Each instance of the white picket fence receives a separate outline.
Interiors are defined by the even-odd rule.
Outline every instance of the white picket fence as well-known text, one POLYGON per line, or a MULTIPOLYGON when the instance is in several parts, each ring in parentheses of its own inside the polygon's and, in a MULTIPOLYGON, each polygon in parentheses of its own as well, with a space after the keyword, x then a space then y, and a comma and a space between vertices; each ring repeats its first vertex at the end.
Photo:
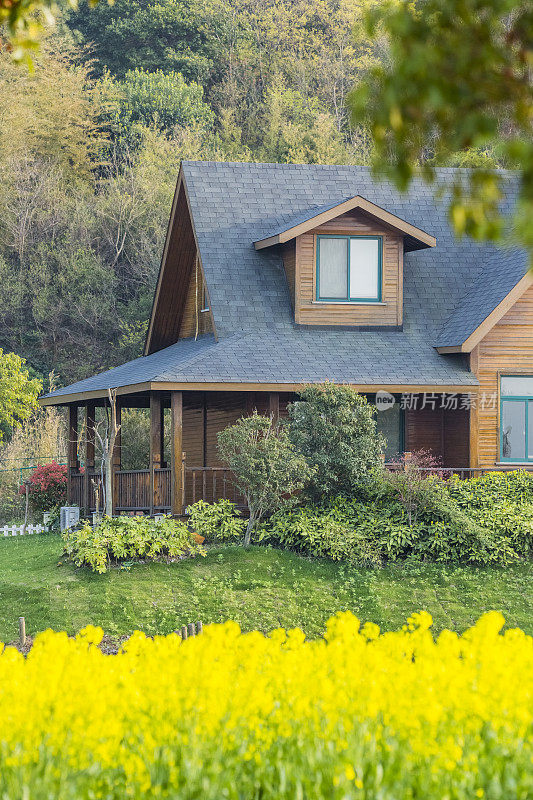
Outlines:
POLYGON ((42 524, 27 524, 24 530, 24 524, 19 525, 6 525, 0 528, 0 535, 3 535, 4 537, 22 535, 43 533, 46 527, 42 524))

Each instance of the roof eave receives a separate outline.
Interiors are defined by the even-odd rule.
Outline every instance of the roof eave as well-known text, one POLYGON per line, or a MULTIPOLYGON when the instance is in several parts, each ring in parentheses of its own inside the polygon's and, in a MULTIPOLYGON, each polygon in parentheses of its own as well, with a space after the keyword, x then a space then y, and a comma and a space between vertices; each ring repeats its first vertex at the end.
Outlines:
MULTIPOLYGON (((265 391, 298 392, 308 386, 310 382, 264 382, 225 382, 207 381, 154 381, 130 385, 117 388, 117 396, 122 396, 152 391, 233 391, 246 392, 265 391)), ((366 393, 374 393, 379 390, 385 390, 396 393, 421 393, 425 392, 458 393, 467 391, 478 392, 478 383, 459 384, 415 383, 396 384, 376 383, 353 383, 346 382, 342 385, 347 385, 359 392, 366 393)), ((75 403, 82 404, 90 400, 104 399, 108 397, 108 389, 102 389, 52 396, 44 396, 38 400, 41 406, 65 406, 75 403)))

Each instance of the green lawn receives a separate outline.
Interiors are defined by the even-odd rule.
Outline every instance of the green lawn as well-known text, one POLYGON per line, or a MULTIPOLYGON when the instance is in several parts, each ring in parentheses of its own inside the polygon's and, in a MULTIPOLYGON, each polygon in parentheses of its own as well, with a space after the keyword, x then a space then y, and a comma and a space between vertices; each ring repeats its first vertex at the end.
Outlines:
POLYGON ((116 635, 140 629, 149 634, 166 633, 187 622, 200 619, 205 623, 234 619, 246 630, 256 628, 267 631, 280 626, 289 627, 300 626, 311 638, 320 635, 329 616, 339 610, 350 609, 364 621, 372 620, 387 630, 399 627, 413 610, 426 609, 433 615, 436 630, 447 627, 461 631, 489 609, 502 610, 509 624, 533 633, 531 565, 521 565, 505 569, 398 564, 378 570, 357 569, 327 561, 307 559, 292 553, 256 546, 246 551, 238 545, 209 550, 207 557, 170 564, 133 565, 129 571, 115 569, 101 576, 65 563, 58 567, 62 547, 59 535, 31 536, 0 540, 0 640, 8 641, 17 638, 18 616, 25 615, 29 634, 49 627, 75 632, 88 623, 100 624, 107 633, 116 635))

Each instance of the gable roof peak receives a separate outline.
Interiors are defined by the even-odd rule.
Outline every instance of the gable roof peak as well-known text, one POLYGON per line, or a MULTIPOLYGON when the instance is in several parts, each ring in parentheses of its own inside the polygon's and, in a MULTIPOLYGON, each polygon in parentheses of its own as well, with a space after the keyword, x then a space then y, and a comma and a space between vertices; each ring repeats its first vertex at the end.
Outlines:
POLYGON ((258 250, 289 241, 302 234, 327 222, 353 210, 358 209, 380 221, 387 226, 403 234, 405 251, 408 251, 437 246, 435 237, 368 200, 360 195, 355 195, 340 201, 323 206, 313 206, 305 213, 298 216, 254 242, 255 249, 258 250))

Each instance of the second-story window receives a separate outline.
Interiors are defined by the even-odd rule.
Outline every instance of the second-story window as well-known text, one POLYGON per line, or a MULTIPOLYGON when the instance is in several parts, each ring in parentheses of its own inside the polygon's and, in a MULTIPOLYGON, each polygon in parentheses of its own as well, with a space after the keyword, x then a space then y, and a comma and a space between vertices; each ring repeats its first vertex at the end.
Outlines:
POLYGON ((323 235, 318 235, 317 240, 317 264, 316 299, 321 301, 342 302, 381 302, 381 281, 382 237, 323 235))

